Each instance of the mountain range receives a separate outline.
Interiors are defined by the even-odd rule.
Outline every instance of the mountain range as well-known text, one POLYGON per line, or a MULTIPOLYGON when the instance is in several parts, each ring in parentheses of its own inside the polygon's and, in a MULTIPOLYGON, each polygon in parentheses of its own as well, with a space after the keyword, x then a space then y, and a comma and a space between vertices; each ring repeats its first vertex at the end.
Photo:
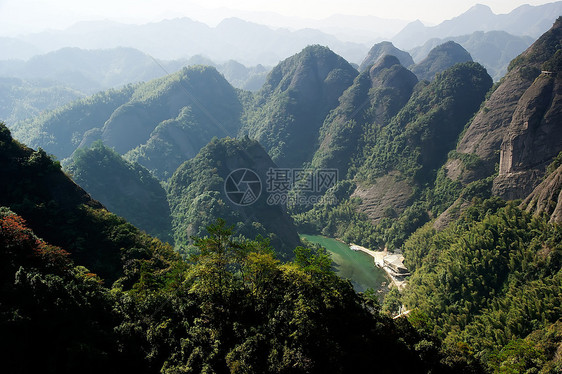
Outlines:
MULTIPOLYGON (((234 18, 225 19, 215 27, 186 18, 179 18, 142 25, 130 25, 107 21, 82 22, 62 31, 51 31, 23 36, 11 41, 15 45, 21 40, 23 49, 30 45, 40 46, 40 50, 45 53, 67 47, 76 47, 84 49, 107 49, 121 47, 129 47, 138 49, 159 59, 171 60, 190 57, 196 55, 202 55, 219 62, 233 59, 249 65, 272 65, 310 44, 320 43, 329 46, 351 60, 360 60, 366 48, 359 43, 343 42, 331 35, 312 29, 305 29, 294 31, 283 29, 274 30, 266 26, 234 18)), ((6 59, 16 57, 5 55, 6 59)))
POLYGON ((429 40, 424 44, 413 49, 410 52, 414 61, 419 62, 425 58, 433 48, 447 41, 453 41, 459 44, 468 51, 473 59, 485 66, 488 72, 495 81, 499 81, 506 73, 510 61, 521 53, 531 45, 534 40, 531 36, 515 36, 503 31, 477 31, 471 34, 453 37, 448 37, 444 39, 434 38, 429 40))
POLYGON ((144 82, 176 72, 183 67, 198 65, 214 66, 234 87, 255 91, 260 89, 270 68, 262 66, 247 67, 232 59, 219 65, 204 56, 194 56, 188 59, 173 60, 169 61, 157 60, 144 53, 132 48, 118 48, 103 50, 85 50, 77 48, 65 48, 46 54, 34 56, 27 61, 21 60, 0 60, 0 116, 6 123, 13 123, 31 118, 52 109, 62 106, 82 97, 112 88, 118 89, 128 84, 144 82))
MULTIPOLYGON (((116 284, 109 292, 96 288, 115 315, 117 327, 106 321, 110 337, 141 342, 142 352, 121 343, 110 358, 131 354, 135 362, 149 362, 145 370, 243 371, 274 372, 277 367, 300 372, 350 371, 349 351, 327 358, 323 349, 361 347, 361 341, 412 358, 398 363, 404 372, 556 372, 560 370, 562 260, 560 200, 562 147, 562 16, 550 28, 508 64, 506 75, 495 85, 488 71, 454 40, 435 46, 419 64, 403 66, 408 56, 385 54, 399 51, 387 42, 374 46, 359 71, 344 58, 325 46, 310 45, 274 66, 257 92, 236 89, 213 67, 197 65, 151 80, 101 92, 9 127, 0 124, 0 156, 3 162, 0 199, 3 234, 16 233, 4 247, 9 285, 31 289, 41 283, 47 296, 56 289, 50 270, 76 280, 86 278, 100 287, 95 274, 69 277, 64 254, 31 237, 23 247, 26 229, 19 216, 28 221, 33 234, 70 251, 73 260, 116 284), (375 292, 356 295, 330 272, 331 260, 320 248, 302 247, 297 232, 328 236, 369 248, 400 252, 410 273, 405 289, 384 289, 381 305, 375 292), (273 204, 268 183, 274 170, 305 176, 299 180, 284 179, 286 204, 273 204), (27 278, 11 248, 43 256, 36 275, 27 278), (306 189, 309 175, 337 169, 338 179, 324 190, 306 189), (170 248, 103 209, 109 207, 144 229, 170 241, 186 262, 170 248), (77 186, 48 153, 54 154, 85 189, 77 186), (360 335, 354 322, 363 320, 370 328, 360 335), (378 311, 398 318, 385 323, 378 311), (343 311, 357 317, 342 320, 343 311)), ((523 7, 504 18, 506 26, 528 9, 531 31, 557 3, 541 7, 523 7)), ((460 24, 471 16, 487 17, 488 11, 479 5, 455 21, 460 24)), ((5 287, 13 309, 18 310, 20 300, 5 287)), ((6 317, 10 324, 19 323, 13 310, 6 317)), ((372 364, 356 358, 362 369, 372 364)))
POLYGON ((385 20, 370 16, 336 16, 320 21, 308 22, 305 28, 302 22, 265 14, 244 21, 244 14, 240 14, 240 18, 226 18, 215 27, 187 18, 172 19, 141 25, 131 25, 108 21, 91 21, 79 23, 65 30, 44 32, 0 39, 0 45, 4 46, 1 60, 27 59, 35 55, 51 52, 67 47, 77 47, 83 49, 108 49, 120 47, 135 48, 160 60, 171 60, 201 55, 219 63, 232 59, 247 65, 273 65, 311 44, 327 45, 334 51, 351 62, 359 64, 373 43, 390 39, 398 48, 409 50, 422 45, 432 38, 442 39, 472 34, 477 31, 503 31, 516 36, 529 36, 535 39, 547 30, 561 12, 562 1, 538 6, 523 5, 509 13, 496 15, 486 5, 476 5, 461 15, 434 26, 425 26, 418 20, 407 25, 400 31, 405 22, 398 20, 385 20))
POLYGON ((554 21, 562 12, 562 2, 555 2, 537 6, 523 5, 506 14, 494 14, 488 5, 476 4, 463 14, 434 26, 425 26, 419 19, 409 24, 391 39, 396 46, 407 50, 422 45, 430 39, 452 37, 471 34, 477 31, 504 31, 517 36, 529 36, 536 38, 546 31, 554 21))

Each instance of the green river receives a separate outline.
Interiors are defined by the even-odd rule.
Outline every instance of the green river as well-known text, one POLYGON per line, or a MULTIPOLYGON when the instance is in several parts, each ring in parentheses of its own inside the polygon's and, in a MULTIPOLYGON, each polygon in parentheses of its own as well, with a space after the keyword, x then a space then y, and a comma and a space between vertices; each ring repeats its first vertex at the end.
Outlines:
POLYGON ((332 258, 336 272, 340 277, 351 280, 354 288, 357 292, 362 292, 368 288, 376 290, 381 287, 382 282, 388 282, 383 270, 375 266, 373 258, 365 253, 351 250, 348 245, 336 240, 322 236, 301 234, 300 236, 311 242, 319 244, 326 248, 330 254, 332 258))

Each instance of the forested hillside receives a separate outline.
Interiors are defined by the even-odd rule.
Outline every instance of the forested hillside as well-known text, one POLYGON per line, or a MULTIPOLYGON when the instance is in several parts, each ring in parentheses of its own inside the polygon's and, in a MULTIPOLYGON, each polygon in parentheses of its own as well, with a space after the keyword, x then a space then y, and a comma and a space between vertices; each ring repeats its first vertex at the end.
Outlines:
POLYGON ((5 124, 0 124, 0 159, 2 166, 0 170, 0 205, 7 207, 26 220, 30 228, 40 237, 50 244, 64 248, 78 264, 85 266, 111 283, 123 274, 123 267, 128 261, 144 257, 156 242, 123 219, 107 211, 99 202, 92 200, 90 196, 61 171, 60 163, 54 161, 41 149, 35 151, 13 140, 5 124))
POLYGON ((69 174, 75 182, 87 191, 95 199, 99 201, 110 211, 125 218, 135 226, 164 241, 171 242, 171 221, 166 192, 157 179, 145 168, 135 163, 129 163, 113 150, 103 145, 100 140, 88 148, 79 148, 72 156, 68 164, 64 166, 65 172, 69 174))
POLYGON ((53 110, 61 106, 85 96, 85 94, 81 92, 58 83, 44 80, 24 80, 17 78, 8 78, 4 77, 0 79, 0 118, 7 123, 14 123, 20 121, 26 120, 39 115, 46 111, 53 110))
POLYGON ((348 174, 350 180, 341 185, 347 192, 339 197, 339 206, 319 205, 307 212, 300 212, 297 221, 301 225, 329 235, 336 235, 350 241, 359 241, 370 247, 400 246, 404 239, 429 219, 432 210, 438 213, 452 204, 451 197, 434 189, 434 181, 443 177, 436 172, 454 145, 465 124, 476 111, 492 83, 491 79, 480 65, 475 62, 457 65, 438 75, 432 83, 421 82, 417 84, 410 98, 401 110, 389 120, 371 123, 367 122, 369 131, 359 132, 356 136, 364 137, 357 153, 352 153, 353 165, 348 174))
POLYGON ((68 157, 79 147, 95 133, 95 129, 100 128, 116 109, 131 99, 135 86, 127 86, 121 89, 105 91, 71 103, 51 111, 43 113, 39 116, 10 126, 16 138, 32 147, 39 147, 61 159, 68 157))
POLYGON ((556 350, 561 341, 562 335, 558 321, 562 314, 562 246, 562 227, 550 224, 542 217, 533 217, 512 204, 496 199, 479 201, 464 212, 460 219, 442 231, 437 232, 428 225, 414 234, 404 245, 404 254, 408 267, 415 271, 402 297, 407 307, 416 309, 424 330, 431 331, 447 344, 462 344, 490 368, 499 372, 531 372, 535 370, 550 373, 562 369, 556 350), (542 333, 547 330, 557 331, 545 337, 541 343, 526 337, 542 333))
POLYGON ((449 40, 453 41, 459 44, 468 52, 475 61, 481 64, 487 69, 488 73, 495 81, 499 81, 507 72, 507 68, 511 60, 516 57, 532 44, 535 39, 527 35, 523 36, 518 36, 502 31, 477 31, 467 35, 456 36, 452 36, 445 39, 436 38, 428 40, 426 43, 411 50, 412 58, 418 62, 425 58, 431 50, 449 40))
POLYGON ((437 46, 430 51, 427 57, 411 68, 413 73, 415 73, 420 80, 433 80, 436 74, 458 63, 468 62, 473 61, 469 53, 460 45, 452 41, 450 41, 437 46))
POLYGON ((319 143, 319 149, 315 152, 312 165, 316 167, 329 168, 338 168, 341 177, 347 176, 347 172, 354 157, 362 151, 366 145, 367 138, 379 128, 385 127, 409 99, 418 80, 414 74, 402 66, 397 58, 391 55, 384 55, 376 63, 356 77, 353 83, 340 97, 338 107, 331 111, 320 130, 319 143))
POLYGON ((193 235, 202 236, 206 226, 214 222, 218 218, 222 218, 230 225, 235 225, 237 233, 253 239, 259 235, 270 240, 272 245, 278 250, 278 257, 286 259, 291 258, 293 249, 301 243, 292 221, 283 205, 270 203, 268 187, 269 170, 277 167, 259 143, 246 138, 238 140, 227 138, 222 140, 215 139, 202 149, 197 156, 181 165, 169 180, 168 197, 172 214, 175 240, 179 249, 188 252, 189 237, 193 235), (243 186, 227 185, 227 183, 242 183, 246 181, 243 174, 245 170, 249 170, 253 179, 247 179, 257 188, 247 203, 241 199, 237 200, 235 191, 244 191, 243 186), (237 170, 242 172, 241 176, 237 170))
POLYGON ((408 52, 401 50, 397 48, 390 42, 386 41, 375 44, 369 51, 366 57, 361 63, 359 67, 359 71, 361 72, 367 69, 372 65, 377 63, 382 57, 389 55, 398 58, 400 64, 406 67, 410 67, 414 65, 414 61, 408 52))
POLYGON ((160 178, 167 179, 183 161, 195 156, 200 149, 215 136, 223 137, 236 135, 241 125, 242 106, 236 91, 213 67, 197 66, 183 69, 177 73, 142 84, 103 92, 26 122, 17 124, 14 130, 15 136, 28 144, 41 147, 61 159, 68 157, 79 147, 87 146, 97 140, 101 140, 121 154, 128 153, 126 158, 144 166, 160 178))
POLYGON ((241 132, 259 141, 278 165, 285 167, 299 167, 304 162, 311 161, 314 150, 318 147, 316 143, 318 132, 328 112, 337 106, 338 100, 344 90, 350 86, 358 73, 348 62, 325 47, 317 46, 309 46, 299 53, 283 61, 271 71, 262 89, 256 94, 253 104, 245 115, 245 124, 241 132))

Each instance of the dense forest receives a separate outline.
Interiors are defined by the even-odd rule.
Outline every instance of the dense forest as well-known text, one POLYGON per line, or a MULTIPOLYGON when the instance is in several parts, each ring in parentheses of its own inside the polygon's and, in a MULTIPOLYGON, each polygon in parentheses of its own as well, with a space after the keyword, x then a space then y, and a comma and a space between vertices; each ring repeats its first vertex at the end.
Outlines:
MULTIPOLYGON (((12 124, 0 123, 0 346, 4 363, 10 371, 192 373, 341 373, 358 372, 457 373, 560 373, 562 369, 562 47, 562 18, 511 63, 505 76, 495 85, 490 74, 453 40, 437 46, 417 65, 389 42, 373 47, 359 69, 326 47, 313 45, 275 65, 258 91, 235 89, 215 67, 196 65, 147 82, 130 84, 86 97, 64 89, 60 92, 80 99, 30 118, 11 113, 12 124), (338 278, 328 250, 300 240, 299 233, 316 234, 403 256, 408 273, 404 287, 387 286, 357 294, 349 280, 338 278), (338 171, 331 185, 320 189, 317 170, 338 171), (273 184, 282 183, 282 193, 273 194, 273 184), (251 201, 233 198, 250 191, 251 201)), ((52 109, 37 100, 37 110, 52 109)))
POLYGON ((73 372, 126 371, 149 372, 344 372, 370 369, 373 358, 381 361, 390 356, 400 356, 408 359, 377 366, 381 372, 391 372, 397 369, 410 372, 468 370, 475 365, 461 356, 453 362, 447 361, 448 353, 419 333, 405 319, 396 322, 381 313, 377 299, 371 294, 357 295, 350 283, 337 277, 331 267, 331 260, 324 250, 296 247, 293 261, 280 262, 267 239, 242 239, 221 219, 208 226, 205 237, 192 237, 198 252, 184 260, 169 246, 140 232, 93 201, 61 172, 60 167, 42 152, 36 152, 12 140, 8 129, 2 125, 0 151, 4 165, 10 165, 8 175, 23 181, 30 188, 16 191, 2 178, 2 206, 0 213, 0 236, 2 263, 1 343, 4 366, 15 371, 73 372), (100 249, 120 253, 111 271, 100 263, 100 249), (68 213, 57 221, 52 216, 63 203, 67 205, 68 213), (68 248, 53 245, 35 235, 37 231, 68 248), (88 242, 81 249, 71 247, 70 240, 88 242), (37 349, 35 360, 27 360, 28 353, 37 349), (31 218, 28 222, 20 214, 31 218))

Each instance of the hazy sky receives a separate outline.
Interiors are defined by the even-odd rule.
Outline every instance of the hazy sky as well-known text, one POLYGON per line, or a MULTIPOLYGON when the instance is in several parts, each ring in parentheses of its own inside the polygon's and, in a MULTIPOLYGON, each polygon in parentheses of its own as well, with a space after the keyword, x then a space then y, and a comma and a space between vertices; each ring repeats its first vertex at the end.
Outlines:
MULTIPOLYGON (((471 0, 312 0, 138 0, 0 0, 0 35, 14 35, 20 33, 33 32, 48 28, 62 29, 78 21, 96 19, 109 19, 134 23, 160 20, 164 18, 187 17, 211 24, 215 24, 228 13, 225 9, 212 11, 221 8, 226 8, 241 11, 263 11, 274 12, 284 15, 319 19, 334 14, 373 15, 385 18, 394 18, 410 20, 420 19, 425 22, 435 24, 460 14, 479 1, 471 0)), ((539 5, 553 1, 529 0, 487 0, 479 2, 490 6, 495 13, 506 13, 523 4, 539 5)))

